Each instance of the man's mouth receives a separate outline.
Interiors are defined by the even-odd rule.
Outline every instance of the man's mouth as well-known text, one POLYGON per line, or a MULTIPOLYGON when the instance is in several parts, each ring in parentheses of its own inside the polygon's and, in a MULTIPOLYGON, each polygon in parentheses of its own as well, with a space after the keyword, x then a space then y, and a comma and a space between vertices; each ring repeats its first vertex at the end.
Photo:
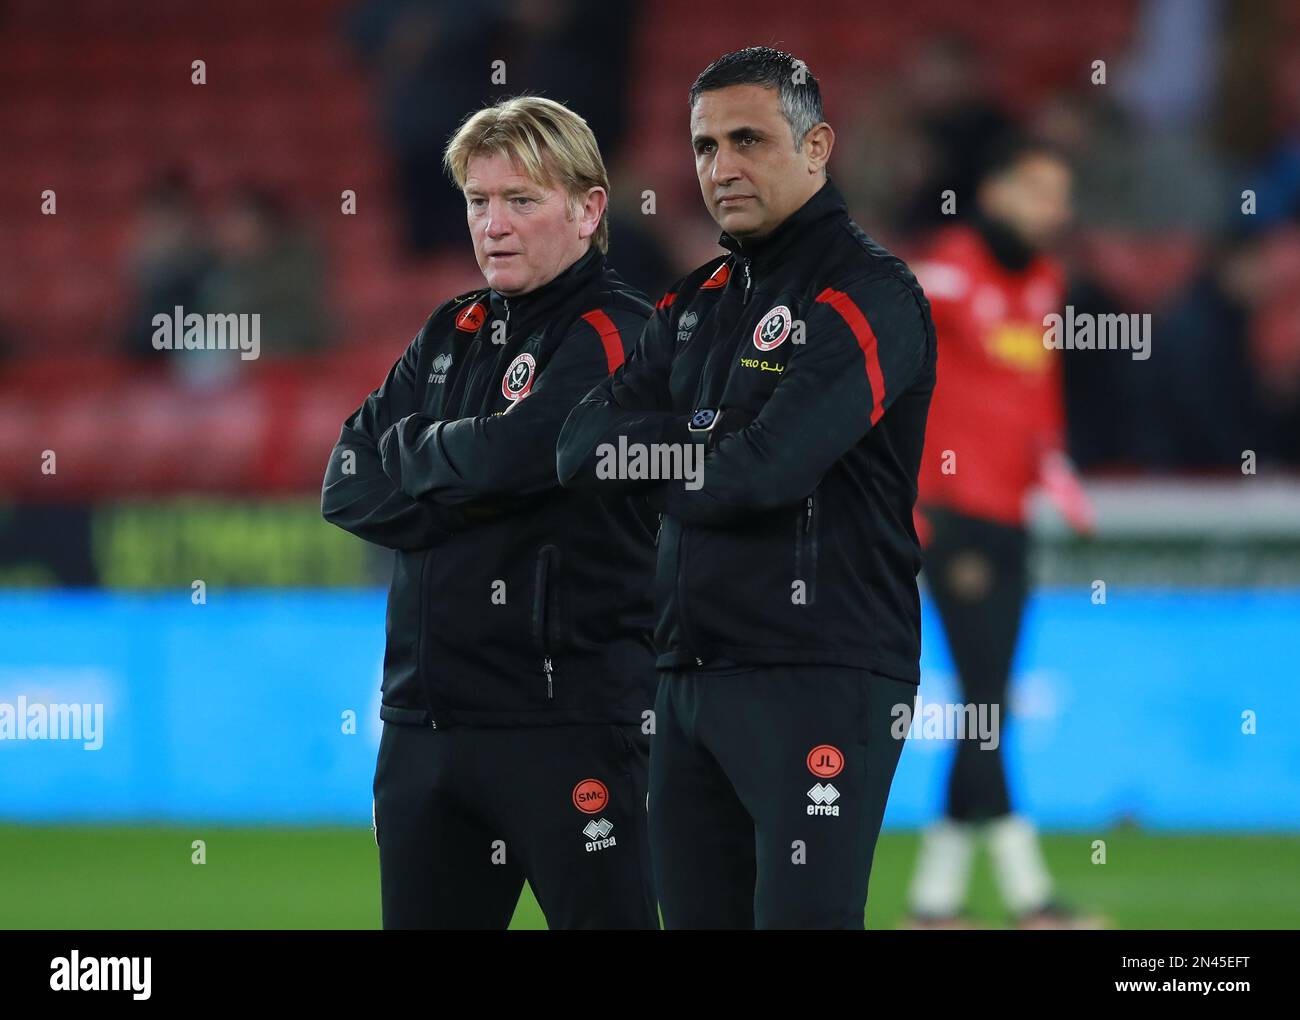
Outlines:
POLYGON ((717 204, 721 207, 726 208, 731 207, 740 203, 752 200, 753 196, 747 195, 728 195, 717 198, 717 204))

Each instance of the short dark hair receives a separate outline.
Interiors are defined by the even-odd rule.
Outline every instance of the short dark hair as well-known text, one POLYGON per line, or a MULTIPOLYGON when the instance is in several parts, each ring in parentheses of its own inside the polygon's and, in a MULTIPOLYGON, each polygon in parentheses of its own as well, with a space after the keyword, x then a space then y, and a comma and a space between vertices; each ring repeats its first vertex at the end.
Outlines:
POLYGON ((803 139, 812 128, 825 119, 819 84, 805 63, 789 54, 770 47, 758 46, 727 53, 710 64, 696 79, 689 92, 689 103, 692 109, 702 93, 736 85, 756 85, 777 90, 781 109, 792 131, 796 151, 801 150, 803 139))
POLYGON ((1070 167, 1070 160, 1064 151, 1054 143, 1045 139, 1012 131, 998 136, 986 145, 978 161, 977 184, 1008 172, 1024 160, 1035 157, 1043 157, 1051 159, 1070 167))

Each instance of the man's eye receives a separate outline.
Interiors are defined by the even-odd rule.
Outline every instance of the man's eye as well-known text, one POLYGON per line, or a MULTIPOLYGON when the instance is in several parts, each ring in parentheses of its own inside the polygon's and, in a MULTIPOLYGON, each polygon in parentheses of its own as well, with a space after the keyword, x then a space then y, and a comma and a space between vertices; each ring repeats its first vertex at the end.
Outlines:
POLYGON ((712 143, 702 143, 696 148, 697 154, 703 155, 710 153, 714 147, 712 143))
POLYGON ((756 136, 743 136, 738 143, 740 147, 748 147, 757 141, 756 136))
POLYGON ((517 196, 511 199, 512 202, 517 203, 521 206, 532 203, 533 199, 522 196, 517 196))
POLYGON ((469 198, 468 203, 469 207, 474 210, 478 210, 482 208, 486 205, 486 200, 481 198, 469 198))

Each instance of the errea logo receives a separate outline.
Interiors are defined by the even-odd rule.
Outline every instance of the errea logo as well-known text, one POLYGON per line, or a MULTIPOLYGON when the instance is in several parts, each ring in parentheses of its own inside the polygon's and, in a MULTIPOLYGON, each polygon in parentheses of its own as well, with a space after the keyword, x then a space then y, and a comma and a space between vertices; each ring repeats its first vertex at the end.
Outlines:
POLYGON ((430 374, 427 381, 432 384, 444 384, 453 361, 453 356, 449 353, 443 353, 436 356, 432 361, 430 374))
POLYGON ((688 310, 679 321, 678 325, 677 340, 678 344, 685 344, 690 338, 694 329, 698 322, 698 314, 693 310, 688 310))
POLYGON ((598 820, 592 819, 583 829, 583 835, 587 837, 585 848, 587 852, 597 852, 617 845, 616 838, 612 834, 613 824, 603 817, 598 820))
POLYGON ((839 807, 834 802, 839 799, 840 794, 834 785, 817 783, 806 793, 813 802, 807 805, 807 815, 826 815, 839 816, 839 807))

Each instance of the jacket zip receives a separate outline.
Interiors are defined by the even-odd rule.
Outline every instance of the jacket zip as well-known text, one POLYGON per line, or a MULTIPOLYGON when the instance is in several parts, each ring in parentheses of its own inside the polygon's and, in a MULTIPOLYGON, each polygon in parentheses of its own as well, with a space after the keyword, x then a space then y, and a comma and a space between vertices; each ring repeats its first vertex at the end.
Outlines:
MULTIPOLYGON (((419 622, 416 635, 415 650, 416 678, 423 690, 425 700, 429 713, 429 727, 435 731, 438 727, 434 707, 437 703, 434 696, 434 685, 425 667, 424 657, 425 635, 424 624, 427 592, 426 579, 429 563, 429 554, 427 550, 420 554, 420 567, 416 591, 416 618, 419 622)), ((421 384, 419 406, 423 406, 428 384, 421 384)), ((419 377, 427 378, 426 374, 419 377)))
MULTIPOLYGON (((476 336, 468 352, 469 374, 461 391, 458 412, 459 418, 476 415, 482 412, 483 399, 479 401, 479 406, 471 406, 475 383, 483 367, 481 360, 477 357, 482 348, 482 339, 476 336)), ((510 309, 508 299, 502 298, 502 304, 505 310, 506 337, 504 346, 509 346, 509 331, 510 309)))
MULTIPOLYGON (((472 391, 481 366, 478 362, 477 356, 481 348, 481 340, 477 335, 469 347, 466 357, 466 364, 470 375, 458 378, 456 385, 460 385, 461 379, 465 379, 459 394, 459 416, 464 417, 466 413, 466 402, 472 391)), ((419 591, 419 618, 423 620, 425 601, 425 574, 428 564, 427 552, 421 567, 419 591)), ((434 704, 432 686, 427 677, 424 684, 426 700, 430 705, 434 704)), ((423 663, 422 655, 423 635, 422 630, 417 642, 417 662, 423 663)), ((451 411, 457 394, 449 392, 446 406, 447 410, 451 411)), ((430 728, 437 730, 437 719, 431 715, 430 728)))
MULTIPOLYGON (((677 557, 677 572, 678 618, 683 640, 689 653, 694 659, 697 666, 704 666, 704 660, 698 653, 687 620, 687 605, 685 577, 686 547, 689 529, 683 525, 679 530, 677 557)), ((699 406, 705 392, 710 366, 716 363, 729 365, 735 351, 734 346, 729 349, 728 357, 725 362, 717 358, 716 348, 707 356, 696 391, 695 406, 699 406)), ((742 258, 745 281, 742 299, 742 307, 747 304, 752 286, 752 273, 750 259, 742 258)))
POLYGON ((426 576, 429 560, 429 554, 426 550, 421 557, 417 604, 417 620, 422 622, 417 629, 416 652, 417 674, 424 688, 425 700, 430 712, 429 724, 432 729, 437 729, 437 722, 433 710, 435 704, 433 684, 424 667, 424 630, 423 623, 425 610, 426 576))
POLYGON ((682 634, 688 653, 693 656, 697 666, 704 666, 704 659, 698 655, 687 621, 687 611, 688 601, 686 595, 685 575, 686 549, 688 529, 683 525, 679 530, 676 577, 677 579, 678 619, 682 634))
POLYGON ((551 594, 550 574, 552 563, 552 553, 557 548, 553 545, 543 546, 539 553, 535 586, 534 621, 542 654, 542 669, 547 685, 547 699, 554 700, 554 677, 555 673, 550 642, 550 632, 552 623, 550 610, 551 594))
POLYGON ((818 552, 817 511, 816 490, 805 499, 805 508, 798 525, 798 538, 796 546, 796 578, 804 581, 806 585, 807 604, 813 604, 815 598, 818 552), (802 576, 805 571, 804 553, 807 548, 807 577, 802 576))
MULTIPOLYGON (((509 351, 511 339, 510 334, 510 321, 511 313, 509 300, 503 297, 502 303, 505 313, 502 351, 509 351)), ((478 408, 474 413, 479 414, 486 413, 488 404, 495 396, 493 389, 489 388, 478 408)), ((498 368, 502 360, 499 353, 494 363, 498 368)))
MULTIPOLYGON (((692 407, 702 407, 706 399, 706 393, 711 392, 716 373, 723 372, 723 390, 725 390, 728 378, 733 370, 733 363, 740 340, 736 340, 728 347, 725 358, 720 356, 720 344, 716 343, 705 356, 695 390, 692 407)), ((745 283, 742 295, 742 307, 747 304, 752 281, 749 260, 742 260, 745 283)), ((734 328, 742 316, 737 316, 737 320, 726 328, 734 328)), ((718 330, 718 336, 722 335, 723 330, 718 330)), ((715 318, 721 313, 715 312, 715 318)))
POLYGON ((478 373, 477 356, 481 348, 481 340, 476 336, 467 352, 465 362, 465 370, 455 382, 460 391, 449 394, 446 406, 449 412, 454 408, 458 417, 465 417, 465 400, 478 373))

